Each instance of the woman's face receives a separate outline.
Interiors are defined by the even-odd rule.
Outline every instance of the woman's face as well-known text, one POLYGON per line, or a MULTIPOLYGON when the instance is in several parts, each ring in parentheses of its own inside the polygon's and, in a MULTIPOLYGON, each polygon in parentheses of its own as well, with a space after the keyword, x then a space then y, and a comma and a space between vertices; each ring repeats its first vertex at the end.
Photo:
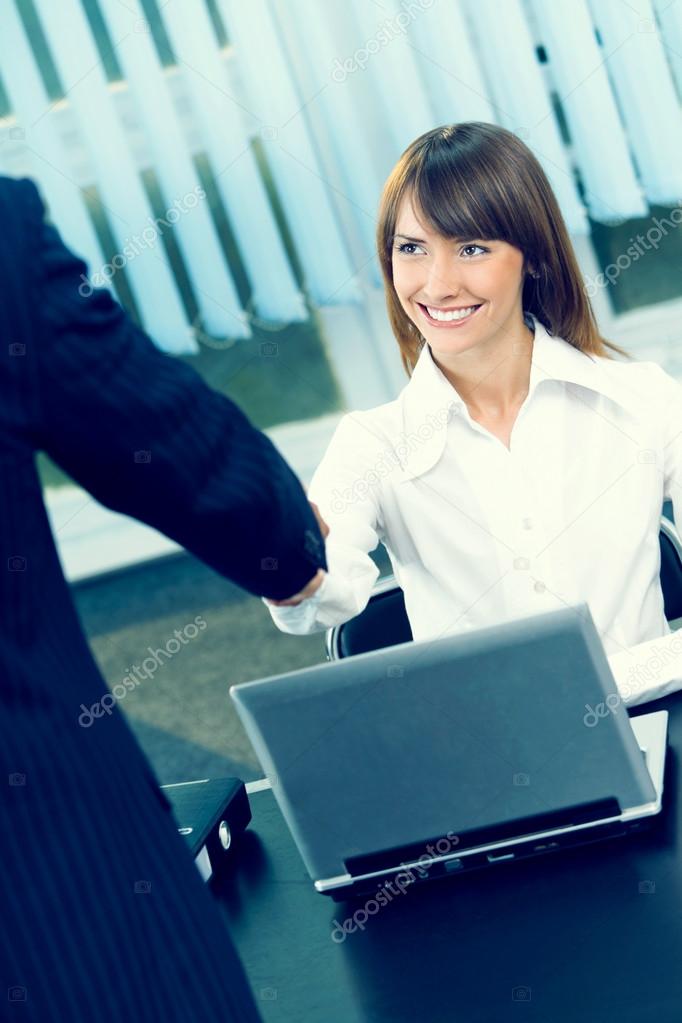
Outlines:
POLYGON ((392 252, 393 280, 397 295, 406 314, 414 322, 434 353, 453 354, 518 333, 522 326, 522 295, 524 260, 522 251, 505 242, 474 238, 450 239, 435 233, 419 221, 412 206, 411 197, 406 195, 399 210, 392 252))

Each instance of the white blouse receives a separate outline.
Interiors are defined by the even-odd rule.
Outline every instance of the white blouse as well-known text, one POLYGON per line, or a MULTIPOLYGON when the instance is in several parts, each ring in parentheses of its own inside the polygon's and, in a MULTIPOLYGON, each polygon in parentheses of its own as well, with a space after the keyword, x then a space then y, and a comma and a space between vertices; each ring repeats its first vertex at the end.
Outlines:
POLYGON ((682 386, 655 363, 614 360, 584 354, 564 340, 550 336, 537 319, 526 316, 534 335, 529 392, 515 420, 509 448, 474 419, 425 346, 410 380, 395 401, 343 416, 308 489, 330 529, 326 545, 329 572, 315 595, 295 607, 275 607, 264 600, 281 631, 306 635, 349 620, 364 609, 379 571, 367 553, 383 542, 402 590, 414 639, 428 639, 586 602, 608 655, 619 653, 634 645, 669 634, 660 584, 659 522, 663 500, 672 499, 677 522, 682 524, 682 386))

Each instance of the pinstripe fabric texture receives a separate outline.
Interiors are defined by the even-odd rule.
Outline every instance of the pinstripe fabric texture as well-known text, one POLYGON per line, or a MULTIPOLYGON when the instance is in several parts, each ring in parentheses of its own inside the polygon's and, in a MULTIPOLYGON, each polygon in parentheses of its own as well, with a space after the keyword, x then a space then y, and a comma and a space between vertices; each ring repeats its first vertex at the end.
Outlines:
POLYGON ((204 887, 145 758, 118 709, 82 728, 77 718, 107 691, 83 634, 54 546, 35 465, 35 452, 42 449, 102 503, 159 528, 218 571, 255 594, 281 599, 302 588, 325 562, 320 534, 300 485, 271 444, 229 400, 208 388, 191 368, 159 352, 104 291, 84 298, 78 291, 86 267, 63 247, 31 182, 0 179, 0 762, 0 900, 0 1019, 50 1023, 163 1023, 211 1020, 255 1021, 259 1017, 219 909, 204 887))

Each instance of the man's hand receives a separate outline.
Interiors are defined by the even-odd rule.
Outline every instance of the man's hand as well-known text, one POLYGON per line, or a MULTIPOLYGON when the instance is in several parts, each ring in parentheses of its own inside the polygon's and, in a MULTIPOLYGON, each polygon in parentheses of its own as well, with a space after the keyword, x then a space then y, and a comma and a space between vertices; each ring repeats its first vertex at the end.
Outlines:
MULTIPOLYGON (((319 569, 315 575, 302 591, 285 600, 275 600, 267 599, 267 603, 277 606, 295 606, 299 604, 304 600, 312 596, 320 586, 326 574, 323 569, 319 569)), ((317 520, 321 535, 325 540, 329 533, 329 528, 323 519, 316 504, 310 500, 310 504, 317 520)))

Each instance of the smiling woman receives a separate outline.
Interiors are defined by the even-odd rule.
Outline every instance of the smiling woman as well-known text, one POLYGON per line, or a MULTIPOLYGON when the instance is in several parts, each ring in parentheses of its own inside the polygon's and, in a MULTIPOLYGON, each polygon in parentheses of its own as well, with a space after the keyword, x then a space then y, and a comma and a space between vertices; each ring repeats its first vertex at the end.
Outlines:
POLYGON ((575 256, 556 200, 541 166, 528 148, 512 133, 491 124, 473 123, 439 128, 420 137, 407 149, 387 181, 381 202, 377 234, 379 254, 385 281, 389 316, 409 375, 425 341, 436 365, 465 401, 470 414, 508 446, 516 417, 528 392, 533 338, 523 319, 523 311, 536 316, 553 335, 563 337, 584 351, 604 355, 609 344, 600 337, 584 292, 575 256))
POLYGON ((343 417, 307 492, 329 527, 326 574, 315 594, 294 607, 269 607, 276 625, 285 632, 305 634, 343 623, 364 610, 378 573, 368 553, 383 542, 404 597, 413 637, 419 641, 586 603, 608 654, 668 634, 660 578, 659 525, 663 500, 672 499, 678 522, 682 517, 682 388, 654 362, 637 362, 600 335, 557 201, 537 159, 518 137, 493 124, 469 123, 440 127, 420 137, 405 151, 384 187, 379 213, 377 239, 389 316, 409 380, 395 401, 343 417))
MULTIPOLYGON (((583 351, 606 356, 609 348, 625 356, 627 352, 599 336, 563 217, 543 169, 529 148, 516 135, 494 124, 473 122, 437 128, 419 137, 405 151, 386 182, 381 200, 377 230, 377 246, 385 284, 389 317, 408 375, 412 373, 424 341, 436 340, 430 331, 446 320, 441 310, 458 309, 458 316, 475 306, 477 310, 464 318, 453 353, 514 329, 520 342, 529 339, 523 329, 522 309, 537 317, 552 335, 564 338, 583 351), (477 295, 476 287, 490 293, 477 295)), ((437 345, 450 345, 449 326, 437 345)))

